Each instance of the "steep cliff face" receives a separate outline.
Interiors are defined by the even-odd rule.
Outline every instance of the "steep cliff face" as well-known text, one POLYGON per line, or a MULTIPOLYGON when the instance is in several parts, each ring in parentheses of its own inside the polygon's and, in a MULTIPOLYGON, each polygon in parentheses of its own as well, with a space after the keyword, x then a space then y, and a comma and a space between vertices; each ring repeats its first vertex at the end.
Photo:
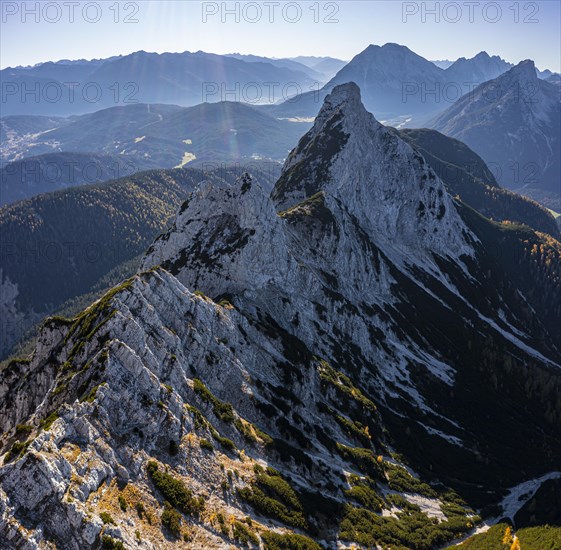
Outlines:
POLYGON ((460 200, 488 218, 497 221, 508 221, 526 225, 536 230, 550 235, 557 239, 561 237, 559 226, 551 213, 543 206, 517 193, 506 190, 498 185, 492 173, 482 159, 462 142, 434 130, 424 129, 406 129, 399 132, 401 137, 420 152, 446 185, 447 191, 453 196, 459 196, 460 200))
MULTIPOLYGON (((0 373, 0 422, 3 429, 4 466, 0 470, 0 534, 11 548, 84 547, 123 541, 127 547, 161 548, 179 544, 194 548, 245 546, 271 548, 336 548, 337 544, 392 545, 418 549, 436 548, 470 530, 477 519, 451 486, 474 506, 500 502, 505 489, 554 470, 561 457, 560 424, 561 361, 554 330, 558 309, 527 303, 525 281, 515 279, 513 267, 490 248, 502 229, 452 199, 421 155, 364 111, 357 86, 349 83, 333 89, 313 127, 291 154, 271 196, 247 173, 233 186, 218 182, 202 184, 185 201, 172 227, 149 247, 138 275, 116 288, 74 320, 47 320, 30 363, 14 363, 0 373)), ((545 277, 544 290, 558 296, 559 284, 545 277)), ((533 258, 522 258, 518 271, 529 270, 533 258)), ((552 243, 547 250, 557 263, 561 253, 552 243)))
MULTIPOLYGON (((468 270, 460 257, 471 258, 475 240, 461 219, 443 185, 420 155, 374 120, 361 104, 358 87, 351 84, 337 88, 327 99, 312 131, 303 138, 288 160, 270 199, 249 176, 236 189, 202 188, 185 203, 173 227, 154 244, 143 263, 144 270, 158 264, 173 273, 187 288, 198 289, 215 298, 232 297, 235 305, 249 314, 255 307, 265 311, 278 324, 324 354, 349 353, 347 361, 359 371, 367 365, 380 365, 386 382, 409 386, 407 368, 400 358, 402 342, 395 336, 396 322, 383 313, 384 306, 397 302, 392 288, 400 276, 411 277, 411 271, 418 269, 445 287, 449 284, 433 256, 441 253, 460 270, 468 270)), ((420 361, 441 379, 451 382, 451 369, 445 365, 435 367, 430 355, 420 361)), ((413 397, 422 403, 423 399, 411 388, 413 397)))
POLYGON ((352 83, 337 87, 326 99, 311 131, 303 138, 287 160, 281 177, 272 195, 278 209, 285 210, 321 191, 344 208, 350 217, 355 217, 373 240, 385 248, 407 247, 409 253, 430 251, 456 258, 464 254, 470 254, 463 225, 442 183, 421 156, 389 129, 378 123, 362 104, 358 87, 352 83))

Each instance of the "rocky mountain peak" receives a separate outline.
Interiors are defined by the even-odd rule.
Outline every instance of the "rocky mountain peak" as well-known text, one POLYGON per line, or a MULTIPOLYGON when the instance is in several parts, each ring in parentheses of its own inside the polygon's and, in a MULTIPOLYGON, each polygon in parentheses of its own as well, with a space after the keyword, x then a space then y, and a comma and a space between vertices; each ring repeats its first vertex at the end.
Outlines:
POLYGON ((513 67, 514 71, 512 72, 522 74, 526 74, 530 77, 535 75, 535 65, 534 61, 530 59, 527 59, 522 61, 517 65, 513 67))
POLYGON ((356 83, 349 82, 335 86, 330 94, 326 98, 321 109, 316 118, 319 126, 338 109, 345 109, 347 113, 354 112, 360 115, 368 114, 361 101, 360 89, 356 83))
POLYGON ((334 201, 350 212, 381 241, 400 241, 406 249, 411 246, 418 248, 420 243, 434 251, 458 254, 465 253, 463 225, 456 212, 443 184, 421 156, 402 140, 393 130, 382 125, 362 105, 359 87, 352 82, 336 86, 326 98, 313 127, 302 139, 286 160, 281 176, 271 195, 278 211, 286 210, 322 191, 330 201, 334 201), (441 236, 446 235, 447 244, 442 247, 441 236))
POLYGON ((516 84, 523 86, 531 85, 532 86, 539 86, 538 77, 534 61, 529 59, 523 61, 511 68, 508 72, 504 74, 502 79, 505 85, 516 84))
POLYGON ((157 239, 147 252, 142 269, 149 269, 155 265, 160 265, 174 275, 188 288, 199 289, 212 296, 229 295, 242 292, 249 288, 258 289, 275 279, 284 269, 283 259, 287 258, 286 249, 277 214, 267 192, 252 176, 246 173, 239 178, 234 185, 212 181, 202 182, 181 208, 172 227, 157 239))
POLYGON ((360 89, 353 81, 335 86, 331 92, 325 99, 312 128, 300 141, 298 145, 290 154, 283 169, 285 171, 299 161, 299 152, 305 150, 317 152, 321 149, 325 157, 334 153, 337 148, 343 146, 351 133, 364 132, 368 126, 380 125, 371 114, 367 111, 362 103, 360 89), (318 150, 310 146, 314 140, 318 138, 325 142, 321 144, 318 150))
POLYGON ((382 50, 385 50, 390 52, 394 52, 413 53, 410 49, 403 45, 397 43, 393 43, 389 42, 391 43, 386 43, 382 46, 381 47, 382 50))
MULTIPOLYGON (((482 92, 479 100, 489 104, 495 108, 500 105, 507 105, 512 109, 519 111, 530 126, 536 122, 540 124, 544 122, 549 123, 551 114, 550 112, 553 107, 559 108, 559 93, 549 83, 539 80, 534 61, 530 60, 524 60, 490 83, 486 83, 481 86, 482 92)), ((478 95, 476 90, 476 100, 478 95)), ((498 116, 501 111, 497 111, 498 116)))
POLYGON ((446 79, 456 79, 463 82, 480 83, 492 80, 510 69, 512 65, 508 63, 498 56, 490 56, 486 51, 482 51, 472 58, 461 57, 443 72, 446 79))

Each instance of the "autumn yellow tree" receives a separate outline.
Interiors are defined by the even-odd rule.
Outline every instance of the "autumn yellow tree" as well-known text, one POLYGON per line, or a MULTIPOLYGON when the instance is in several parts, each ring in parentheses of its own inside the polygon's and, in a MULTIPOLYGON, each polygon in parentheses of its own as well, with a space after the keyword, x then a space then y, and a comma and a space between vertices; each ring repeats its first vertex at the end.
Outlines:
POLYGON ((503 545, 510 545, 512 541, 512 531, 510 526, 507 526, 505 530, 502 542, 503 545))
POLYGON ((519 540, 516 536, 513 541, 511 547, 510 545, 510 550, 521 550, 521 546, 520 545, 519 540))

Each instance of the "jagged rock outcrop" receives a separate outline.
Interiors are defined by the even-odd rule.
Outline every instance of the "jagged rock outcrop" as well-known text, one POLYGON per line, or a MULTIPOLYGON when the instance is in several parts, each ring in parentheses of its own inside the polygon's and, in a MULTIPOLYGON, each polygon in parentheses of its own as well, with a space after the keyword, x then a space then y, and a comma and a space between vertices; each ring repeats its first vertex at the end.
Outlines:
MULTIPOLYGON (((409 548, 434 548, 469 531, 477 520, 472 509, 445 486, 454 487, 473 507, 499 502, 503 490, 553 470, 561 458, 560 423, 561 358, 552 326, 560 311, 542 302, 528 306, 526 280, 515 279, 513 267, 488 250, 501 229, 452 198, 422 156, 365 111, 356 84, 335 87, 312 128, 291 154, 271 196, 248 174, 235 184, 203 183, 187 198, 172 227, 149 248, 137 275, 111 291, 74 320, 48 319, 31 362, 13 362, 0 373, 0 413, 5 466, 0 469, 0 534, 10 547, 75 549, 120 541, 132 548, 261 546, 267 548, 288 547, 321 548, 356 542, 367 546, 397 544, 409 548), (415 471, 434 486, 418 481, 415 471)), ((543 292, 558 296, 559 284, 553 278, 544 280, 543 292)), ((561 250, 547 242, 544 249, 558 266, 561 250)), ((522 259, 517 274, 538 262, 534 256, 522 259)))

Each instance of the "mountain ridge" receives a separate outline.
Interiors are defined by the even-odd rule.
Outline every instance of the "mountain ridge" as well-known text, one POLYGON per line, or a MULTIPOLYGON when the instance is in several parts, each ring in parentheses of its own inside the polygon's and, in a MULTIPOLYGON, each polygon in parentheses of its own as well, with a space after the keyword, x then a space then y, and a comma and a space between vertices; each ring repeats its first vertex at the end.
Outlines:
POLYGON ((561 263, 561 244, 541 241, 535 254, 523 241, 540 237, 528 228, 493 223, 449 195, 442 181, 418 152, 364 109, 356 83, 334 88, 313 127, 290 154, 272 194, 246 173, 233 184, 203 182, 187 197, 170 228, 148 249, 138 272, 73 319, 47 319, 34 354, 29 361, 14 361, 0 373, 0 421, 6 432, 3 442, 4 464, 0 470, 0 531, 12 545, 34 543, 37 533, 73 548, 101 542, 139 547, 138 537, 162 548, 176 544, 223 547, 240 540, 267 547, 337 548, 340 544, 397 545, 418 550, 434 549, 470 533, 481 519, 472 508, 502 502, 505 490, 555 470, 561 456, 561 442, 556 428, 561 420, 561 355, 557 335, 561 281, 553 277, 561 263), (504 258, 492 251, 500 236, 506 244, 516 241, 528 253, 504 258), (529 308, 534 273, 539 273, 542 301, 529 308))
POLYGON ((153 104, 140 104, 112 107, 84 115, 54 120, 49 117, 8 117, 0 119, 2 134, 6 136, 0 152, 7 174, 17 169, 11 162, 34 164, 28 157, 50 153, 84 153, 118 156, 124 165, 134 167, 133 171, 154 168, 173 168, 189 164, 202 164, 243 162, 249 164, 263 160, 282 161, 300 136, 309 128, 310 124, 303 122, 299 123, 276 119, 250 105, 237 102, 201 103, 193 107, 153 104))
POLYGON ((204 52, 156 53, 138 51, 131 54, 110 58, 102 63, 69 64, 45 64, 29 68, 7 68, 0 71, 0 77, 16 92, 7 94, 3 106, 3 115, 27 114, 32 115, 66 116, 84 114, 112 106, 134 103, 161 103, 193 106, 204 101, 215 102, 227 99, 227 90, 235 90, 236 100, 242 101, 245 87, 257 88, 263 103, 282 99, 290 85, 303 89, 311 89, 316 81, 308 73, 276 65, 271 62, 250 63, 234 58, 204 52), (24 103, 19 92, 23 88, 40 90, 39 101, 24 103), (44 101, 45 89, 56 90, 57 101, 44 101), (95 88, 95 97, 89 88, 95 88))
MULTIPOLYGON (((514 66, 497 56, 490 56, 484 51, 469 59, 460 58, 444 69, 402 45, 388 42, 382 46, 372 44, 358 54, 344 67, 319 91, 304 93, 298 98, 289 99, 273 108, 281 116, 315 116, 319 109, 324 98, 336 85, 350 81, 356 82, 363 92, 363 100, 367 108, 379 118, 391 120, 406 116, 415 120, 423 120, 430 114, 434 115, 452 105, 455 101, 478 85, 495 78, 512 68, 514 66)), ((399 118, 401 124, 405 123, 403 119, 399 118)))
POLYGON ((503 187, 517 190, 524 194, 526 188, 540 190, 559 195, 559 183, 561 176, 561 169, 557 153, 561 143, 559 89, 554 85, 537 78, 533 61, 525 60, 494 80, 482 84, 428 123, 430 127, 464 142, 482 157, 497 174, 497 179, 503 187))

